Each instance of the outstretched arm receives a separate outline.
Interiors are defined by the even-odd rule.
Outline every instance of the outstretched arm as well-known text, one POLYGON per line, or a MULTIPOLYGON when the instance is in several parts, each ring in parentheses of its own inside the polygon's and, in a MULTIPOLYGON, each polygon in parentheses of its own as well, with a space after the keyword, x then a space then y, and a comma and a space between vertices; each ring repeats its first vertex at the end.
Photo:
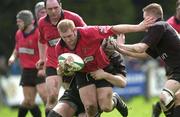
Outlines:
POLYGON ((124 55, 136 58, 143 59, 150 57, 145 51, 146 51, 149 46, 147 44, 143 43, 139 43, 130 45, 121 43, 118 43, 118 41, 111 41, 111 44, 114 46, 115 50, 124 55))
POLYGON ((149 17, 145 19, 140 23, 136 25, 124 24, 116 25, 112 26, 112 31, 117 34, 123 33, 136 32, 144 31, 149 27, 153 25, 155 21, 155 19, 151 17, 149 17))

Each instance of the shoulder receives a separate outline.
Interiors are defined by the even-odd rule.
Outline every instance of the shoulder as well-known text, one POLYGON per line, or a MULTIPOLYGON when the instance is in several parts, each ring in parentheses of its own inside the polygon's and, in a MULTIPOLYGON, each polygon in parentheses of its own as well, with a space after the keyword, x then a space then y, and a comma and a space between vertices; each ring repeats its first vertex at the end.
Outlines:
POLYGON ((65 15, 78 16, 80 16, 76 13, 71 11, 65 10, 63 10, 64 14, 65 15))
POLYGON ((43 16, 45 17, 41 17, 38 22, 38 26, 40 26, 44 25, 45 21, 47 16, 43 16))
POLYGON ((148 29, 153 30, 164 30, 165 28, 168 24, 167 22, 163 21, 159 21, 157 22, 148 29))
POLYGON ((65 19, 78 20, 82 20, 81 16, 80 16, 76 13, 70 11, 64 10, 63 9, 64 17, 65 19))

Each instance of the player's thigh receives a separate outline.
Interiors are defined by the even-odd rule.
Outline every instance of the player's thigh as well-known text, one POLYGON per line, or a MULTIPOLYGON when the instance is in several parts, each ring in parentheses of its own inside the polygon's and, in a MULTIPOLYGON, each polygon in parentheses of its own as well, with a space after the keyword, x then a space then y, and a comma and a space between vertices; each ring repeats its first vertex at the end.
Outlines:
POLYGON ((96 88, 95 84, 91 84, 80 88, 79 91, 80 97, 82 101, 82 103, 85 105, 83 106, 92 105, 97 106, 97 101, 96 88))
POLYGON ((69 105, 69 104, 65 102, 61 102, 59 103, 52 109, 64 117, 73 117, 73 115, 74 115, 76 110, 74 110, 74 108, 69 105))
POLYGON ((112 92, 112 87, 100 87, 102 88, 97 88, 97 92, 98 104, 101 106, 105 105, 106 106, 110 106, 112 103, 112 96, 113 90, 112 92))
POLYGON ((61 81, 60 83, 60 77, 57 75, 52 75, 54 76, 49 76, 46 78, 46 82, 47 90, 49 95, 54 95, 52 96, 57 95, 58 95, 59 90, 60 86, 61 81))
POLYGON ((77 116, 80 117, 87 117, 85 113, 81 113, 77 116))
POLYGON ((47 99, 47 94, 46 83, 45 82, 43 83, 37 84, 36 87, 37 91, 45 104, 47 99))
POLYGON ((34 104, 36 95, 36 88, 31 86, 23 86, 23 90, 24 100, 26 103, 34 104))

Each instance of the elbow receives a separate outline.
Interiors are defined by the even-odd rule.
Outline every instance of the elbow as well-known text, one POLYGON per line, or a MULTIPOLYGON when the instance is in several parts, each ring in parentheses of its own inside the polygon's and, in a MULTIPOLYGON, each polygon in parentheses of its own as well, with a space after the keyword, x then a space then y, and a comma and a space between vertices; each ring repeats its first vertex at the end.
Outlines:
POLYGON ((125 80, 121 82, 121 88, 125 88, 127 85, 127 81, 125 80))

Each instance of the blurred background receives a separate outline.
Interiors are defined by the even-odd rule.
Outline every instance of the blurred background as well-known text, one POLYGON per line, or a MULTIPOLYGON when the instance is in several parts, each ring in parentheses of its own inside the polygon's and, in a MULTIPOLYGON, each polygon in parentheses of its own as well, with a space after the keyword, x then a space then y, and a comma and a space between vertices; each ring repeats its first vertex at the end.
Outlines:
MULTIPOLYGON (((62 0, 63 9, 66 9, 78 13, 85 21, 89 25, 109 25, 125 23, 132 24, 138 23, 143 20, 142 13, 142 8, 148 4, 154 2, 161 4, 164 11, 164 19, 166 20, 170 17, 175 14, 176 0, 62 0)), ((17 29, 16 22, 16 16, 17 12, 23 9, 28 9, 34 11, 34 5, 41 0, 1 0, 0 3, 0 65, 0 105, 5 105, 12 107, 13 106, 17 106, 22 98, 21 89, 18 84, 19 84, 20 75, 21 71, 18 64, 18 60, 10 69, 7 65, 7 61, 13 50, 15 43, 14 35, 17 29)), ((125 58, 125 63, 127 67, 128 85, 125 89, 120 89, 115 87, 114 90, 116 91, 126 99, 129 100, 136 96, 142 96, 146 100, 150 99, 157 96, 163 85, 165 74, 163 63, 159 60, 137 60, 130 58, 125 58)), ((139 41, 143 37, 143 33, 132 33, 126 35, 126 43, 134 43, 139 41)), ((37 97, 37 102, 42 102, 37 97)), ((1 109, 2 106, 0 106, 0 111, 1 109)))

